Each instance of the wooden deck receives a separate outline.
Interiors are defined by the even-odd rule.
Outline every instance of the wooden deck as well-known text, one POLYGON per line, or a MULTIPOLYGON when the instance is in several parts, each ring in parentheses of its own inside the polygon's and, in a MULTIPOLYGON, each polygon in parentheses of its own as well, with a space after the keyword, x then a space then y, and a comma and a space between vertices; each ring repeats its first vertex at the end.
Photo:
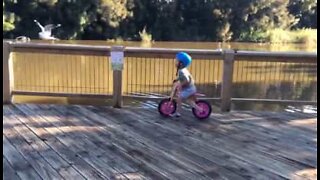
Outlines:
POLYGON ((203 179, 228 179, 232 180, 253 179, 316 179, 317 171, 317 115, 298 112, 251 112, 243 111, 227 113, 214 113, 208 121, 200 122, 193 118, 191 112, 185 110, 184 117, 177 119, 166 119, 159 116, 156 108, 151 104, 149 108, 135 107, 126 107, 122 109, 114 109, 110 107, 103 107, 66 105, 41 105, 22 104, 18 105, 3 105, 3 179, 28 179, 32 180, 43 179, 180 179, 190 179, 194 180, 203 179))

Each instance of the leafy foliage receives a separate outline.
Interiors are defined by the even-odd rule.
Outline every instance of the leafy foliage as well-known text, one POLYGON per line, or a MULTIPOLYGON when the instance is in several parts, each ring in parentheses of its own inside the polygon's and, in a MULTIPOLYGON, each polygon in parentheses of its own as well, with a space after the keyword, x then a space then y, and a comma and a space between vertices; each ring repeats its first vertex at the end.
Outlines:
POLYGON ((308 28, 317 28, 317 0, 207 0, 3 0, 3 32, 4 38, 14 38, 18 36, 23 35, 33 38, 38 38, 39 29, 32 20, 36 19, 42 24, 60 24, 63 26, 53 32, 61 39, 96 39, 105 40, 110 39, 139 40, 144 39, 149 41, 153 40, 160 41, 227 41, 233 40, 248 41, 263 41, 267 39, 266 34, 269 30, 278 29, 286 30, 308 28))

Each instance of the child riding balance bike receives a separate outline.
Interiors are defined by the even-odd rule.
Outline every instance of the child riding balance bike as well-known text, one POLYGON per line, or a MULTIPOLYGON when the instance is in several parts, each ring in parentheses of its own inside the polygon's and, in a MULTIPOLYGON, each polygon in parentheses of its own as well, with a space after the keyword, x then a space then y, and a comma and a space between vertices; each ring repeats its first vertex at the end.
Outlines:
POLYGON ((191 64, 192 60, 191 56, 184 52, 179 52, 176 56, 175 64, 177 68, 177 78, 173 82, 173 88, 171 93, 170 98, 164 99, 159 103, 158 110, 160 114, 166 117, 181 117, 180 111, 181 112, 182 101, 185 99, 192 108, 192 111, 195 117, 199 119, 205 119, 209 117, 212 111, 210 103, 206 101, 197 99, 197 96, 205 96, 196 92, 196 87, 194 83, 194 80, 187 68, 191 64), (174 98, 175 94, 177 97, 176 101, 174 98))

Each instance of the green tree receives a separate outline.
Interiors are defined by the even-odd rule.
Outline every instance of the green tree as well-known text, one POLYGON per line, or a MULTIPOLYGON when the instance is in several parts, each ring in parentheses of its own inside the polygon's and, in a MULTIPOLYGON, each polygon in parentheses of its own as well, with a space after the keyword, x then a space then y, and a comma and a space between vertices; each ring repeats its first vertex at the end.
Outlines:
POLYGON ((3 0, 3 35, 5 36, 9 32, 15 29, 15 17, 14 13, 12 13, 8 7, 9 4, 9 8, 11 3, 12 5, 12 1, 5 0, 4 2, 3 0))
POLYGON ((299 21, 295 17, 290 14, 287 8, 289 0, 277 1, 279 0, 258 0, 250 1, 246 0, 246 7, 241 7, 241 4, 236 6, 241 8, 242 10, 236 11, 241 13, 235 14, 234 26, 232 26, 232 30, 234 33, 235 37, 246 37, 243 39, 250 38, 254 38, 251 40, 256 40, 263 39, 263 33, 271 29, 279 28, 284 29, 289 29, 299 21))
POLYGON ((288 8, 291 14, 295 16, 299 21, 294 28, 317 28, 317 0, 290 0, 290 2, 288 8))
POLYGON ((13 30, 15 27, 13 23, 12 18, 10 18, 10 13, 9 15, 6 11, 5 13, 5 4, 3 1, 3 31, 5 32, 13 30))
POLYGON ((39 28, 34 24, 33 20, 36 19, 42 24, 62 24, 61 28, 57 29, 54 33, 58 38, 65 39, 97 39, 104 40, 108 39, 141 40, 139 32, 141 32, 145 29, 145 34, 150 34, 154 40, 159 41, 163 40, 168 41, 229 41, 233 40, 258 41, 265 39, 266 31, 276 28, 283 29, 301 28, 308 27, 316 28, 317 24, 317 9, 316 0, 211 0, 101 0, 3 0, 3 34, 5 38, 14 38, 21 35, 29 36, 33 39, 38 37, 39 28))

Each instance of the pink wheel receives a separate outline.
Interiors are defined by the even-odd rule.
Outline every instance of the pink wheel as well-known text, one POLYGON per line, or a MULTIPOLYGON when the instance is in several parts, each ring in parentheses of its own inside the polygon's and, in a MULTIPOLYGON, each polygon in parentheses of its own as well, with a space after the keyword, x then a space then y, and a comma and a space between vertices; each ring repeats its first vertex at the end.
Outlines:
POLYGON ((197 111, 194 107, 192 110, 192 111, 194 115, 195 116, 199 119, 202 119, 200 120, 208 118, 211 114, 212 108, 211 109, 211 104, 206 101, 202 100, 198 100, 196 103, 197 105, 203 109, 203 111, 201 112, 197 111))
POLYGON ((167 117, 171 114, 175 112, 176 110, 176 101, 174 100, 170 101, 170 99, 165 99, 161 101, 158 106, 158 110, 161 115, 167 117))

